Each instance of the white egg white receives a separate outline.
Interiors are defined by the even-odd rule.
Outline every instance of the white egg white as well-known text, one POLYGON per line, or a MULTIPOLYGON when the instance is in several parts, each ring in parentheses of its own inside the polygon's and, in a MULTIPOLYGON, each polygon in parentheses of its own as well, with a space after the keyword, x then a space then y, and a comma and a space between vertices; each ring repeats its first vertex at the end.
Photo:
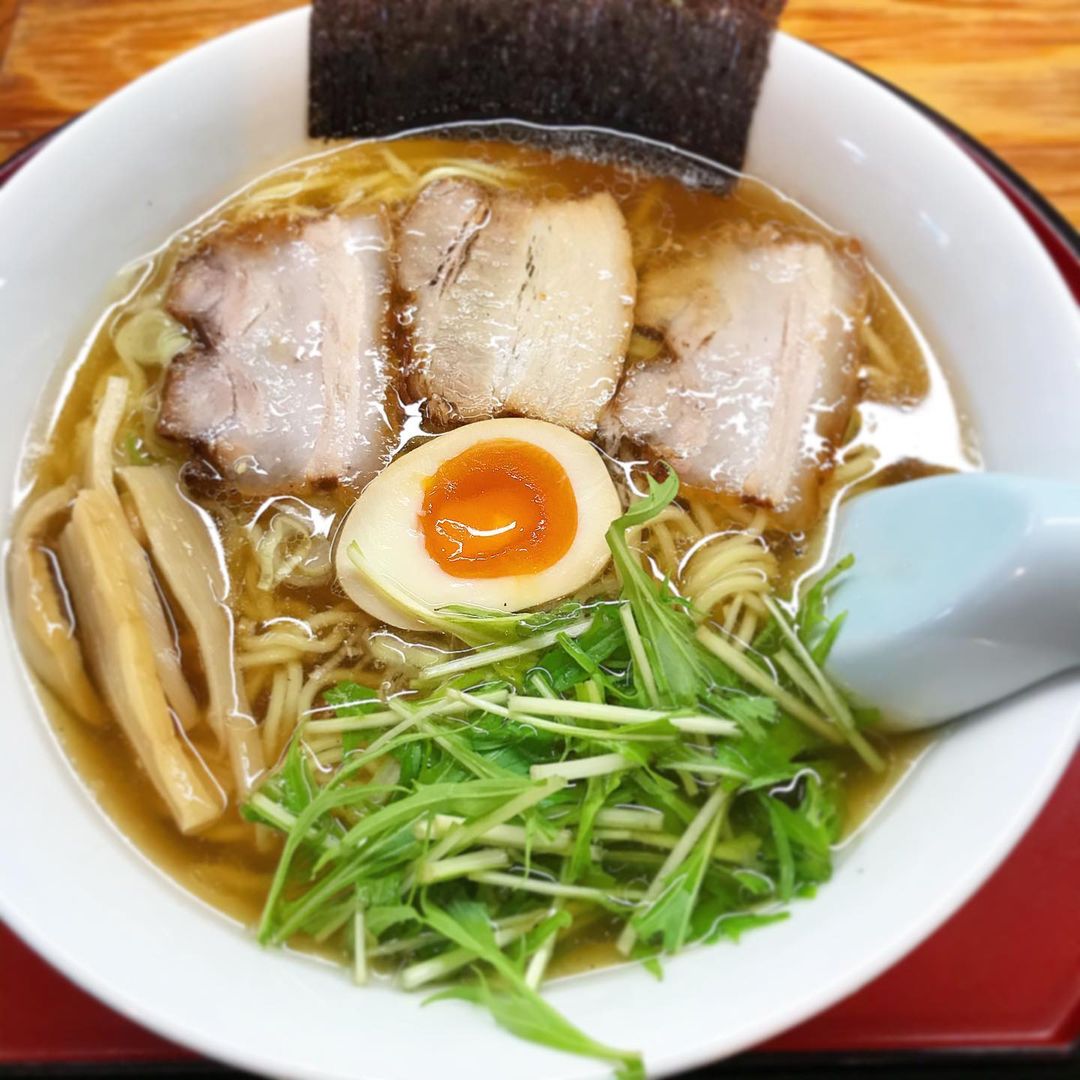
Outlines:
POLYGON ((348 553, 352 544, 358 545, 368 571, 376 581, 388 581, 429 609, 462 603, 504 612, 522 611, 568 595, 597 577, 611 557, 604 538, 607 527, 622 512, 619 497, 601 456, 591 443, 562 427, 536 420, 511 418, 476 422, 433 438, 392 462, 367 486, 346 517, 336 542, 335 567, 341 586, 354 603, 383 622, 409 629, 425 629, 423 623, 397 606, 360 576, 348 553), (577 504, 578 523, 570 548, 556 563, 536 573, 472 579, 455 577, 445 572, 426 550, 420 519, 426 484, 442 464, 478 444, 497 439, 511 439, 532 444, 548 452, 560 463, 571 483, 577 504))

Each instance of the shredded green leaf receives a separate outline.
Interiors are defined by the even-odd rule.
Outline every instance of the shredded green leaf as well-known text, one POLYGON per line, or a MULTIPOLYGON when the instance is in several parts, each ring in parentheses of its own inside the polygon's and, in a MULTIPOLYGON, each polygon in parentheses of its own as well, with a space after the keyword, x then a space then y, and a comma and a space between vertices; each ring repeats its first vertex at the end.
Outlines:
MULTIPOLYGON (((851 710, 819 670, 842 622, 826 615, 826 593, 847 559, 809 591, 791 622, 780 610, 753 646, 727 663, 702 643, 701 629, 670 582, 655 577, 628 544, 627 531, 647 524, 677 497, 678 481, 671 471, 608 529, 607 540, 620 584, 618 595, 588 605, 566 603, 522 616, 462 607, 428 610, 395 582, 369 582, 426 624, 470 646, 424 669, 411 686, 388 698, 351 680, 327 687, 280 761, 243 808, 246 816, 284 834, 284 845, 258 930, 264 944, 281 944, 300 934, 337 944, 352 957, 356 978, 394 971, 407 988, 444 984, 431 1001, 453 997, 484 1005, 503 1028, 534 1042, 614 1063, 625 1078, 642 1076, 640 1056, 596 1042, 548 1004, 535 988, 550 962, 584 935, 615 939, 659 976, 659 958, 696 943, 728 939, 786 917, 781 907, 828 880, 843 814, 842 776, 853 755, 870 747, 861 729, 873 717, 851 710), (318 756, 340 739, 328 766, 318 756)), ((349 552, 360 573, 368 572, 361 551, 349 552)), ((712 642, 726 640, 719 627, 706 625, 712 642)))
POLYGON ((618 1075, 628 1079, 645 1076, 639 1054, 609 1047, 590 1038, 549 1005, 544 998, 526 984, 523 974, 498 946, 486 908, 482 904, 458 900, 442 910, 429 903, 425 896, 423 911, 428 924, 444 937, 465 949, 492 968, 503 979, 500 988, 492 991, 486 979, 438 994, 433 1000, 457 997, 486 1005, 498 1023, 522 1038, 569 1052, 616 1062, 621 1066, 618 1075))

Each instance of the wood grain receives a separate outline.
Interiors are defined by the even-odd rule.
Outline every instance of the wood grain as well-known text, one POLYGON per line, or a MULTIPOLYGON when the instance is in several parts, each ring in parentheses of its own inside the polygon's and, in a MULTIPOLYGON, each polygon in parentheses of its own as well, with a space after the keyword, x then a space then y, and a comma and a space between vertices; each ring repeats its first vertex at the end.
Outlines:
MULTIPOLYGON (((1080 0, 789 0, 784 29, 868 68, 942 112, 994 150, 1054 202, 1074 224, 1080 226, 1080 0)), ((250 21, 295 6, 294 0, 0 0, 0 159, 92 105, 137 76, 179 52, 250 21)))

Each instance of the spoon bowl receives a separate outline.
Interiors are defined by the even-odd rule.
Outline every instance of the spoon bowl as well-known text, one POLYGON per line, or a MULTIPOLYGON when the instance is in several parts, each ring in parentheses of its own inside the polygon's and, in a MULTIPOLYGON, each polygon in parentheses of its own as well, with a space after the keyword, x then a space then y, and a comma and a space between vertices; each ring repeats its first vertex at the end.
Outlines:
POLYGON ((854 567, 840 578, 828 599, 829 614, 846 613, 843 628, 829 657, 828 673, 856 699, 881 708, 884 725, 896 731, 925 728, 989 704, 1080 663, 1080 484, 996 473, 967 473, 933 477, 867 493, 842 510, 834 547, 837 556, 855 555, 854 567))

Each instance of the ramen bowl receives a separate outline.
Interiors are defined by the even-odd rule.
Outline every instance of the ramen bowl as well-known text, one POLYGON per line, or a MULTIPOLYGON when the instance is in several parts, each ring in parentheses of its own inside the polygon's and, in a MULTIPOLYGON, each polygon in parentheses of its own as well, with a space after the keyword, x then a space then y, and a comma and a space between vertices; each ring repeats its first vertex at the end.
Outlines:
MULTIPOLYGON (((0 915, 43 956, 89 992, 164 1036, 245 1069, 287 1077, 400 1078, 559 1080, 606 1075, 607 1067, 516 1041, 495 1027, 487 1015, 457 1001, 421 1010, 421 999, 382 985, 355 991, 338 968, 309 958, 260 949, 249 932, 183 892, 119 833, 71 768, 33 696, 10 634, 0 655, 0 681, 8 703, 0 743, 0 915)), ((837 229, 859 236, 872 263, 894 287, 947 369, 986 467, 1027 475, 1080 480, 1080 323, 1065 284, 1014 208, 954 142, 911 107, 857 71, 801 42, 778 34, 753 127, 746 171, 781 189, 837 229)), ((743 1050, 830 1005, 877 975, 932 932, 988 877, 1032 821, 1066 765, 1080 735, 1080 676, 1064 676, 943 730, 914 771, 839 854, 835 876, 813 903, 795 903, 790 919, 741 942, 691 950, 667 963, 662 983, 634 965, 556 981, 551 1002, 597 1039, 642 1050, 650 1074, 663 1075, 743 1050)), ((308 13, 295 10, 214 41, 138 80, 62 132, 0 192, 0 329, 0 383, 8 419, 0 436, 0 471, 10 507, 26 482, 19 463, 46 426, 41 404, 57 396, 63 363, 76 354, 118 271, 254 176, 313 149, 305 135, 308 13)))

